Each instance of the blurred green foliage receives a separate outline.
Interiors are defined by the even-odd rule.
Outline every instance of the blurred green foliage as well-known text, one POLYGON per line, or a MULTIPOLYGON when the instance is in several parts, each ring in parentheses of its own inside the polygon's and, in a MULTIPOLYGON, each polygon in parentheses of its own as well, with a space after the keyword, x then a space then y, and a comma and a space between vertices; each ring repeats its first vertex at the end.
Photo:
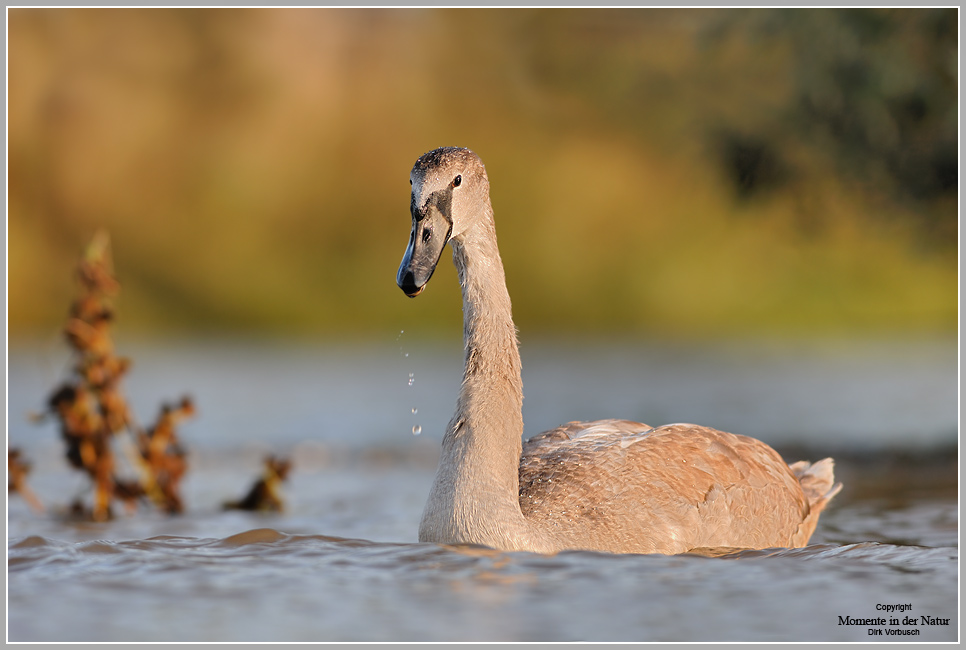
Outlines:
POLYGON ((528 10, 410 9, 19 9, 8 10, 8 321, 12 335, 54 331, 62 321, 73 290, 70 273, 83 246, 100 226, 110 230, 120 282, 119 329, 126 332, 394 336, 401 329, 458 334, 461 314, 455 273, 444 263, 430 287, 414 304, 395 287, 394 274, 409 235, 408 171, 419 154, 441 145, 470 146, 486 161, 515 317, 524 334, 611 333, 675 336, 928 332, 953 332, 957 323, 958 29, 956 9, 528 10))
MULTIPOLYGON (((785 144, 778 129, 797 140, 815 140, 838 172, 869 184, 887 187, 895 199, 935 199, 956 197, 958 186, 958 35, 956 11, 949 9, 903 9, 867 10, 853 8, 732 13, 718 26, 719 35, 712 42, 734 35, 787 48, 793 82, 790 105, 775 115, 779 119, 770 132, 759 127, 755 133, 766 148, 773 140, 776 151, 785 144)), ((935 225, 946 236, 956 227, 954 211, 927 215, 947 220, 935 225)))

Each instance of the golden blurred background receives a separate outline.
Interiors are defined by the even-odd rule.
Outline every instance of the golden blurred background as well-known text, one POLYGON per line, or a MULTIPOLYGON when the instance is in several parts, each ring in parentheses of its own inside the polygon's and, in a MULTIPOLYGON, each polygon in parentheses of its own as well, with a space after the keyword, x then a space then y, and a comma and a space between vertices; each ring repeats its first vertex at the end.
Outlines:
POLYGON ((911 335, 952 333, 957 326, 958 18, 956 9, 567 10, 563 9, 18 9, 8 9, 8 321, 11 337, 46 335, 60 328, 76 289, 71 273, 87 241, 101 228, 109 230, 119 282, 118 325, 121 334, 174 335, 221 333, 311 337, 394 336, 405 325, 424 333, 460 331, 459 289, 448 261, 415 305, 395 287, 394 276, 410 233, 408 170, 419 155, 443 144, 472 147, 487 165, 514 314, 523 335, 627 335, 689 337, 760 335, 911 335))

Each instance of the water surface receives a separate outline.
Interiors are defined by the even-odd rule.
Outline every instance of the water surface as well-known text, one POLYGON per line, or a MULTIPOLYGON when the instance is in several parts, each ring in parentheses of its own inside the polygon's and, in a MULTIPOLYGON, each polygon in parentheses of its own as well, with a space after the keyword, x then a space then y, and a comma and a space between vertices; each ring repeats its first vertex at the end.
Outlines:
POLYGON ((14 496, 8 504, 8 637, 10 641, 950 641, 959 639, 956 343, 875 343, 843 347, 738 345, 692 349, 524 344, 525 421, 528 435, 571 419, 622 417, 649 422, 692 421, 763 438, 792 460, 833 454, 845 488, 823 515, 809 548, 730 552, 719 557, 620 555, 575 551, 549 556, 417 543, 416 528, 435 467, 441 434, 455 401, 462 355, 458 344, 443 349, 400 340, 376 346, 329 348, 199 342, 164 346, 118 346, 136 362, 125 386, 141 421, 151 420, 160 401, 192 393, 200 413, 180 431, 191 452, 184 516, 168 517, 145 510, 101 524, 72 521, 62 513, 67 502, 86 489, 85 480, 67 468, 54 423, 32 424, 26 420, 66 371, 67 357, 54 346, 13 348, 9 364, 9 440, 35 462, 29 481, 49 510, 39 516, 14 496), (296 464, 286 488, 287 511, 273 516, 221 511, 221 502, 239 497, 257 475, 266 452, 290 454, 296 464), (904 616, 948 619, 949 625, 902 625, 904 616), (879 606, 910 605, 894 625, 879 606), (847 625, 841 621, 882 617, 886 625, 847 625), (918 636, 884 636, 888 630, 919 631, 918 636))

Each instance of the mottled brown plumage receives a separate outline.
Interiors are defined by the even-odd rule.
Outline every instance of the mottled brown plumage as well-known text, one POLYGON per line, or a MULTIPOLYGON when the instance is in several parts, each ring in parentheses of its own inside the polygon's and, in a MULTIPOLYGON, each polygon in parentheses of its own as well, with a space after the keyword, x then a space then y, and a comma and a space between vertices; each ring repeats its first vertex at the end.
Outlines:
MULTIPOLYGON (((796 475, 772 448, 755 439, 690 424, 672 424, 655 428, 621 419, 592 422, 573 422, 534 437, 524 443, 520 467, 520 507, 525 518, 548 529, 562 531, 554 536, 563 544, 584 545, 588 540, 596 548, 618 547, 624 551, 678 553, 694 549, 737 545, 756 548, 804 546, 813 531, 831 485, 831 474, 818 478, 806 475, 817 487, 810 502, 796 475)), ((800 463, 803 474, 810 464, 800 463)))
POLYGON ((455 413, 444 435, 439 467, 420 525, 419 540, 441 543, 477 543, 500 549, 551 552, 567 549, 669 554, 709 548, 804 547, 815 528, 820 512, 842 486, 833 482, 833 460, 787 465, 773 449, 758 440, 688 423, 654 427, 624 420, 572 422, 523 442, 521 362, 497 243, 487 175, 481 160, 468 149, 442 148, 421 156, 411 172, 413 232, 396 281, 411 298, 424 290, 446 244, 451 243, 463 295, 465 358, 463 379, 455 413))

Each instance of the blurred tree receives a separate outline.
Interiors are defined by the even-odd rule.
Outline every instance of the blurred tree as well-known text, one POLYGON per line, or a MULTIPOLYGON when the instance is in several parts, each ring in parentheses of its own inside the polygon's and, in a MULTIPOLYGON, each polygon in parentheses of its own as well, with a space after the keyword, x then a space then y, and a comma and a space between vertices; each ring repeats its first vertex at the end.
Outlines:
MULTIPOLYGON (((705 35, 707 47, 716 52, 728 39, 751 40, 758 52, 764 44, 778 45, 787 51, 792 96, 781 123, 799 141, 808 143, 841 175, 862 181, 874 190, 887 189, 887 193, 901 200, 926 201, 955 197, 958 189, 958 14, 955 8, 906 9, 876 8, 843 9, 758 9, 719 13, 705 35)), ((740 171, 749 165, 749 154, 735 155, 742 149, 731 140, 721 156, 740 189, 747 191, 748 177, 740 171)), ((943 234, 955 233, 955 211, 917 211, 945 220, 938 228, 943 234)), ((770 146, 762 143, 754 157, 761 158, 770 146)), ((765 144, 771 141, 767 134, 757 133, 757 138, 765 144)))

